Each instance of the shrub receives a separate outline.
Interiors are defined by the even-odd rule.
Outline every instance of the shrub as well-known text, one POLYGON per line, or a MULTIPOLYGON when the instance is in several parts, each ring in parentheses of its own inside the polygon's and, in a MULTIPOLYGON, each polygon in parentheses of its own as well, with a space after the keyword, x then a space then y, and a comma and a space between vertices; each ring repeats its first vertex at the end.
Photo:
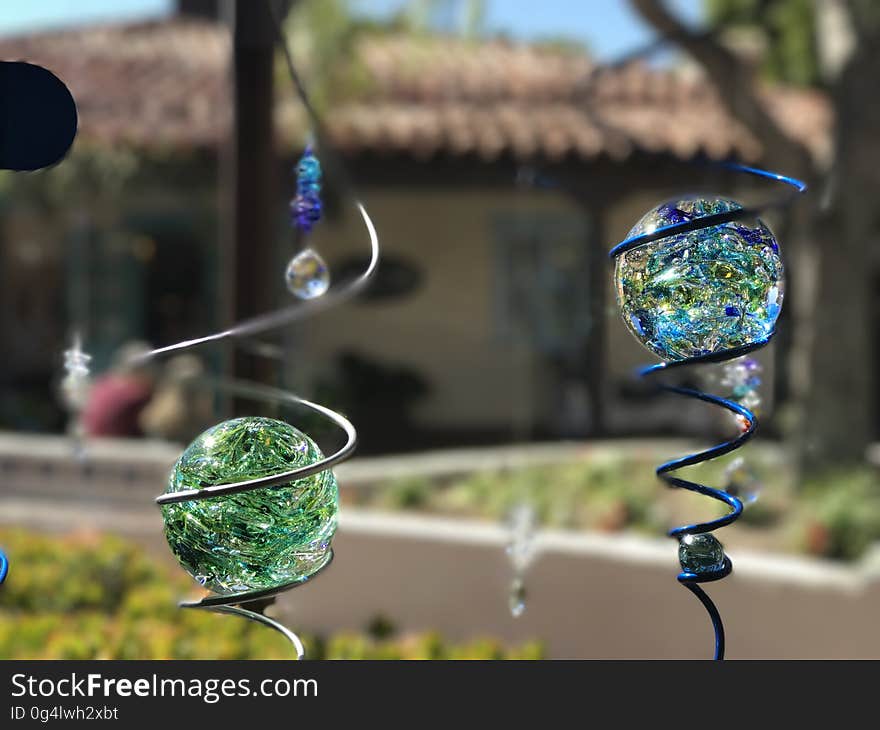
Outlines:
POLYGON ((806 484, 794 515, 792 530, 797 547, 810 554, 839 559, 854 559, 860 557, 874 541, 880 540, 880 487, 876 473, 868 469, 855 469, 847 471, 823 474, 806 484))
MULTIPOLYGON (((0 590, 0 659, 216 659, 291 658, 291 647, 274 632, 246 620, 176 607, 176 598, 190 591, 192 584, 184 574, 151 560, 139 547, 119 538, 95 534, 54 537, 18 530, 1 530, 0 541, 10 558, 11 572, 0 590)), ((380 632, 373 627, 373 635, 344 634, 328 637, 302 635, 309 658, 421 659, 442 658, 539 658, 543 650, 533 642, 510 650, 489 639, 454 646, 432 632, 395 638, 392 625, 384 618, 380 632)))

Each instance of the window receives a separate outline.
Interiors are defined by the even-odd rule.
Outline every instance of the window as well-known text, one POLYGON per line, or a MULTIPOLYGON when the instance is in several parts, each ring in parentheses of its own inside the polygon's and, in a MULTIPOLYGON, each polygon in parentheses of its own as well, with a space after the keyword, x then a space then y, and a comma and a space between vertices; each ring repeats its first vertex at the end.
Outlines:
POLYGON ((582 215, 564 212, 520 212, 498 214, 494 227, 495 292, 496 332, 501 339, 523 341, 544 352, 551 354, 563 354, 582 345, 591 328, 589 273, 589 245, 587 221, 582 215))

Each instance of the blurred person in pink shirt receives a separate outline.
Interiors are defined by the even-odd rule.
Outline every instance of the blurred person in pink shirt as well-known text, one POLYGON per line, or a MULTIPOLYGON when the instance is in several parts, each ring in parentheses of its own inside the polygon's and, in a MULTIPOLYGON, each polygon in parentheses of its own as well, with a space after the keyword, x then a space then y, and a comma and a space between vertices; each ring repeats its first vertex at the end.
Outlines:
POLYGON ((145 342, 131 342, 125 344, 116 352, 110 369, 96 378, 91 387, 87 402, 82 414, 82 425, 86 436, 134 437, 142 435, 139 419, 142 412, 152 398, 155 382, 154 366, 150 363, 135 360, 138 356, 151 350, 145 342))

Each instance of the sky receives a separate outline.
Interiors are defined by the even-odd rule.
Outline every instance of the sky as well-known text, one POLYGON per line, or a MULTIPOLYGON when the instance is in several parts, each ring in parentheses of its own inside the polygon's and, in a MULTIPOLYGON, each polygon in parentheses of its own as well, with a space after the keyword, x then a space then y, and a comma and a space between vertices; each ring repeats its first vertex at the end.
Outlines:
MULTIPOLYGON (((501 32, 522 40, 565 36, 584 43, 597 58, 610 59, 646 42, 651 38, 651 33, 630 10, 628 0, 485 0, 487 12, 485 22, 487 32, 493 34, 501 32)), ((124 21, 162 16, 172 12, 174 0, 5 0, 0 3, 0 34, 6 35, 44 29, 101 22, 124 21)), ((350 0, 356 14, 378 18, 386 17, 407 4, 407 0, 350 0)), ((694 23, 699 23, 703 0, 666 0, 684 19, 694 23)))
POLYGON ((173 0, 3 0, 0 4, 0 33, 6 35, 46 28, 56 28, 71 25, 80 25, 108 21, 122 21, 146 17, 153 17, 170 12, 174 5, 173 0))
MULTIPOLYGON (((628 0, 485 0, 486 6, 485 26, 488 33, 503 32, 521 40, 532 40, 550 37, 569 37, 585 43, 596 57, 604 59, 612 58, 650 41, 653 36, 650 30, 630 8, 628 0)), ((396 11, 407 4, 407 0, 351 0, 354 10, 369 15, 381 15, 396 11)), ((698 24, 702 14, 703 0, 667 0, 668 5, 688 22, 698 24)))

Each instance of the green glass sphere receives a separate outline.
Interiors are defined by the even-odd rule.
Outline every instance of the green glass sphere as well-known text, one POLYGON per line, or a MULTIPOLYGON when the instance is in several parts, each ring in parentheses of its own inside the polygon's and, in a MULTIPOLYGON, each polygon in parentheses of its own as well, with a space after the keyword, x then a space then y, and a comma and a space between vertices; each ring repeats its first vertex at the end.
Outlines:
POLYGON ((682 570, 686 572, 698 575, 717 571, 723 569, 725 556, 722 544, 712 535, 708 533, 689 534, 682 537, 679 546, 679 558, 682 570))
MULTIPOLYGON (((330 542, 335 531, 338 506, 338 484, 333 473, 328 470, 282 485, 213 498, 162 505, 166 539, 179 562, 199 583, 217 593, 227 594, 269 589, 305 579, 325 565, 331 557, 330 542)), ((244 417, 225 421, 205 431, 188 446, 171 470, 166 493, 227 484, 268 476, 312 464, 324 457, 312 439, 283 421, 260 417, 244 417)))

